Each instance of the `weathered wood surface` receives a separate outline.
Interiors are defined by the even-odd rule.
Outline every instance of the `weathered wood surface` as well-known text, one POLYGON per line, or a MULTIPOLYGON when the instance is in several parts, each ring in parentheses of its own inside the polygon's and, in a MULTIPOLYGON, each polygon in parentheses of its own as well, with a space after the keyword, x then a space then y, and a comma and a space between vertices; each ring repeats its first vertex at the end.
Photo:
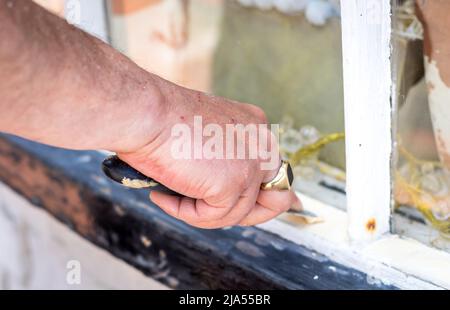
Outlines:
POLYGON ((2 135, 0 139, 0 180, 37 206, 45 209, 59 220, 88 240, 137 268, 147 275, 171 287, 179 289, 369 289, 388 289, 377 281, 369 281, 364 273, 334 263, 322 255, 254 227, 247 228, 237 227, 228 229, 210 230, 196 229, 170 217, 149 202, 147 191, 127 189, 108 180, 101 172, 100 165, 104 156, 97 152, 79 152, 53 148, 13 137, 2 135))
MULTIPOLYGON (((96 246, 71 230, 43 209, 34 207, 22 197, 0 182, 0 292, 4 290, 114 290, 132 289, 149 290, 164 290, 168 288, 159 282, 153 280, 122 260, 117 258, 101 248, 96 246)), ((8 308, 2 301, 2 309, 8 308)))

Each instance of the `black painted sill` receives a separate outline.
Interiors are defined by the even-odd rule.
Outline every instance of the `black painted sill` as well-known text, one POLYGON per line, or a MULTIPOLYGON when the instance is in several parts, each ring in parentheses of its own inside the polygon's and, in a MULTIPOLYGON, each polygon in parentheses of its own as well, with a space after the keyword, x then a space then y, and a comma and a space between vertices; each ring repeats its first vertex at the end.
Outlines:
POLYGON ((367 283, 367 275, 361 272, 335 263, 324 256, 272 234, 254 227, 245 228, 239 227, 215 230, 196 229, 170 217, 149 202, 147 191, 127 189, 108 180, 101 172, 100 164, 104 156, 96 151, 73 151, 54 148, 6 135, 0 135, 0 180, 37 206, 44 209, 86 239, 140 270, 148 276, 175 289, 385 289, 390 287, 367 283))

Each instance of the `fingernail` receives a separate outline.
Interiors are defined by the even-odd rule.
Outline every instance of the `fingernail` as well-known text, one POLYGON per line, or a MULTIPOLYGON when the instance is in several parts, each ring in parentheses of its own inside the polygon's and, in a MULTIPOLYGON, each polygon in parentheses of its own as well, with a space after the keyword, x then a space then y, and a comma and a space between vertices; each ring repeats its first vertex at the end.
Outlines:
POLYGON ((303 209, 303 207, 300 200, 297 197, 297 200, 291 205, 291 209, 297 211, 302 211, 303 209))

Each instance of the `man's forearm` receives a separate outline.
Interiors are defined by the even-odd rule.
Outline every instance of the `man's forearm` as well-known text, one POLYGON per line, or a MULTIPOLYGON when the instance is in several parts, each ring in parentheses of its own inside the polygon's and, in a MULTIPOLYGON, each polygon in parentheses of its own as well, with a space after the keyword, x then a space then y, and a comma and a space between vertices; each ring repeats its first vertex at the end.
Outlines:
POLYGON ((0 0, 0 112, 0 130, 27 138, 62 147, 77 149, 91 149, 98 148, 124 152, 140 147, 141 140, 135 137, 136 132, 141 134, 143 143, 148 140, 151 133, 151 126, 155 126, 151 118, 158 119, 158 114, 162 114, 161 80, 139 68, 128 59, 107 45, 77 29, 28 0, 20 0, 12 1, 0 0))

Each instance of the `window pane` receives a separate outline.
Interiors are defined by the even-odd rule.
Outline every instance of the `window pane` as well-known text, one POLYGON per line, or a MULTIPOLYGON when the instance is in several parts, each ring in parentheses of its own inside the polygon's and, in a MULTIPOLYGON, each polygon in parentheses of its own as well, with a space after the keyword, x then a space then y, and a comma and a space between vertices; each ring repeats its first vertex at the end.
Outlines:
POLYGON ((296 161, 296 185, 299 190, 334 205, 344 207, 345 158, 343 137, 344 125, 341 38, 339 1, 333 0, 314 1, 300 0, 250 0, 230 1, 212 0, 122 1, 110 1, 112 44, 146 69, 178 84, 233 99, 258 105, 266 111, 271 123, 281 123, 281 143, 284 153, 296 161))
POLYGON ((450 1, 428 1, 420 2, 419 9, 415 10, 414 1, 399 1, 396 6, 394 27, 395 59, 394 69, 397 87, 398 113, 398 141, 397 145, 398 161, 395 171, 395 198, 394 231, 414 237, 424 242, 442 248, 450 249, 448 239, 450 231, 450 197, 449 192, 450 180, 449 176, 450 160, 450 64, 447 60, 450 54, 450 38, 441 34, 450 28, 450 23, 447 17, 450 12, 450 1), (421 22, 427 26, 425 32, 421 22))

